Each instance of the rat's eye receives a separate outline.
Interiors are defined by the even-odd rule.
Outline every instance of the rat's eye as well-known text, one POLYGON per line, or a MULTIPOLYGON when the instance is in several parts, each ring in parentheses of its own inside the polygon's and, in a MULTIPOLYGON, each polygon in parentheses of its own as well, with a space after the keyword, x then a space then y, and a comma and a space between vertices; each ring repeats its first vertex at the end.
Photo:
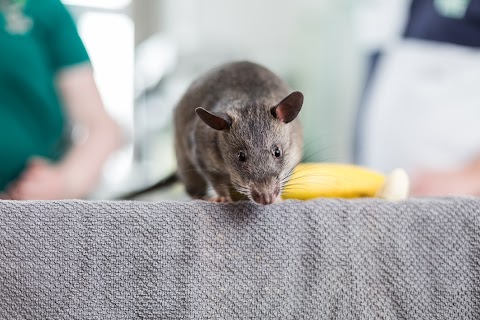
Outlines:
POLYGON ((245 162, 246 160, 246 156, 244 152, 242 151, 241 150, 238 154, 238 160, 242 162, 245 162))
POLYGON ((274 146, 273 151, 273 153, 276 158, 280 158, 282 155, 282 153, 280 149, 276 146, 274 146))

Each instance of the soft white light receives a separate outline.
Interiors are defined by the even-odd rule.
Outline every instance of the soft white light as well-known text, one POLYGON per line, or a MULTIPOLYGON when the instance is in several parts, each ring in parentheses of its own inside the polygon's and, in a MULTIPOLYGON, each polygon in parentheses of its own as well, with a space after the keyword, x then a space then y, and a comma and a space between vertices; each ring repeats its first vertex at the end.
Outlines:
POLYGON ((83 14, 78 22, 79 31, 88 51, 93 65, 98 86, 106 107, 109 112, 123 124, 131 122, 133 117, 133 88, 134 30, 132 21, 127 15, 112 13, 92 13, 83 14))

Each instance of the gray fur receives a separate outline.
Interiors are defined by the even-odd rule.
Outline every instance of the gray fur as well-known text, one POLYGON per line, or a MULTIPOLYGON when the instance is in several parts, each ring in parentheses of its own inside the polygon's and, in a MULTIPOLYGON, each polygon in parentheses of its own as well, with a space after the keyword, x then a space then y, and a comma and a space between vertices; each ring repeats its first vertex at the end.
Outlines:
MULTIPOLYGON (((208 198, 209 186, 213 187, 219 197, 224 200, 235 198, 240 194, 258 202, 259 193, 264 198, 276 195, 283 186, 294 166, 300 161, 303 143, 302 130, 298 117, 289 123, 281 122, 272 115, 271 109, 280 103, 291 92, 286 83, 266 68, 250 62, 236 62, 223 65, 212 70, 193 82, 176 107, 175 116, 175 144, 179 178, 185 183, 187 192, 194 198, 208 198), (195 110, 198 106, 214 113, 227 115, 232 122, 229 130, 215 130, 208 126, 196 115, 195 110), (272 148, 277 145, 283 153, 283 158, 274 158, 272 148), (239 151, 246 152, 247 162, 238 161, 239 151)), ((264 199, 260 202, 272 203, 269 199, 264 199)))

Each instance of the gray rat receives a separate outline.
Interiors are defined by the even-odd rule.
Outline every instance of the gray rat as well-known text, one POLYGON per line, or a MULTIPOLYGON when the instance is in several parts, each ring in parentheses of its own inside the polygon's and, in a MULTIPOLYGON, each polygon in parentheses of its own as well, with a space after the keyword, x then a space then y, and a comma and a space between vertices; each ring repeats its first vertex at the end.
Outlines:
POLYGON ((302 128, 298 118, 303 102, 303 94, 297 91, 290 92, 286 83, 273 73, 260 65, 249 62, 235 62, 222 65, 209 71, 192 83, 176 106, 174 118, 175 126, 175 149, 178 167, 177 172, 148 188, 125 195, 119 199, 133 199, 144 193, 170 185, 179 178, 185 185, 187 193, 194 198, 221 201, 248 199, 261 204, 270 204, 277 200, 293 169, 301 159, 303 146, 302 128), (216 194, 210 196, 211 187, 216 194))
POLYGON ((303 94, 297 91, 290 92, 286 83, 266 68, 252 62, 233 62, 215 68, 205 74, 192 83, 177 105, 174 118, 175 128, 175 149, 178 167, 177 172, 178 177, 185 185, 187 193, 194 198, 225 201, 247 198, 259 204, 271 204, 279 198, 282 189, 292 170, 301 160, 303 143, 302 128, 298 118, 303 102, 303 94), (217 195, 212 196, 208 194, 211 185, 217 195))

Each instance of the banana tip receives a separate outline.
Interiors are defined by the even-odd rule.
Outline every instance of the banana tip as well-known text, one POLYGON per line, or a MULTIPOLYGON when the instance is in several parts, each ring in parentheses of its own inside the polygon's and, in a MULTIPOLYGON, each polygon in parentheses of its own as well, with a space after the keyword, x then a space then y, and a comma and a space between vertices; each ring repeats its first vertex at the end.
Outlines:
POLYGON ((396 201, 407 199, 409 193, 410 183, 408 175, 405 170, 401 168, 397 168, 392 171, 386 178, 383 186, 377 193, 377 197, 382 198, 387 200, 396 201))

